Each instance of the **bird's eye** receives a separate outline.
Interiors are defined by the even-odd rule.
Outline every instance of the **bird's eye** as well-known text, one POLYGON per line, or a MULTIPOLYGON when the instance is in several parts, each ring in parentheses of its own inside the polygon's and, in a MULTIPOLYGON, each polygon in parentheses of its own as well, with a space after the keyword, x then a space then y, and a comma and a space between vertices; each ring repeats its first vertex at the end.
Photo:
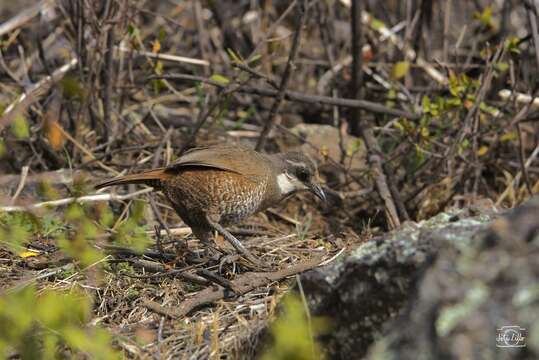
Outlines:
POLYGON ((298 168, 296 172, 297 177, 300 181, 305 182, 309 180, 310 175, 308 171, 304 168, 298 168))

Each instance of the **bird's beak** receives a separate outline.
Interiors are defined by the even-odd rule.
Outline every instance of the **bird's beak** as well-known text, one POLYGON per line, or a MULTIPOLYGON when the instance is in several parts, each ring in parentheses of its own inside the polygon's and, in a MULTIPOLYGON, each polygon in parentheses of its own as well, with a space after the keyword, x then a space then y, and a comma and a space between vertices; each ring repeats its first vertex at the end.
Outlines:
POLYGON ((310 191, 319 198, 325 203, 327 203, 327 199, 325 194, 322 188, 319 184, 312 182, 314 183, 310 183, 309 188, 310 191))

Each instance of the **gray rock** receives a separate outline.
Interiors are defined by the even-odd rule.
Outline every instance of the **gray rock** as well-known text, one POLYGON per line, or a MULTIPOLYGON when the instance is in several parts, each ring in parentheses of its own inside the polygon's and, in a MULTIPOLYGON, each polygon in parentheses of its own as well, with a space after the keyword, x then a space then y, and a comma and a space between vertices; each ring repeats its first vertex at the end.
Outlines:
POLYGON ((481 214, 473 216, 467 211, 444 213, 421 223, 406 223, 401 228, 382 237, 366 242, 346 256, 325 267, 308 272, 302 276, 302 283, 313 314, 329 318, 333 323, 332 331, 320 338, 330 358, 346 359, 364 357, 376 359, 401 358, 419 359, 450 358, 539 358, 539 248, 539 200, 536 199, 496 219, 494 214, 481 214), (500 348, 496 346, 497 329, 511 325, 520 327, 526 347, 516 348, 500 348))

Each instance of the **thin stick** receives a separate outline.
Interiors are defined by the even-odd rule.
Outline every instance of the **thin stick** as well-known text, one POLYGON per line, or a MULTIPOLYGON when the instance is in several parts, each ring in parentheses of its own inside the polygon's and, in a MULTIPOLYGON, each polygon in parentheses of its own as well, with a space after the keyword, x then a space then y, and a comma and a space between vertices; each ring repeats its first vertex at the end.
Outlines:
POLYGON ((205 66, 206 67, 210 65, 208 61, 199 59, 169 54, 161 53, 157 54, 150 52, 140 51, 127 48, 123 47, 115 47, 116 50, 121 52, 132 53, 139 56, 143 56, 149 58, 161 60, 174 62, 185 63, 195 65, 205 66))
POLYGON ((217 274, 206 269, 200 269, 196 271, 197 275, 198 275, 211 282, 233 291, 236 292, 233 283, 229 280, 217 274))
POLYGON ((503 89, 498 92, 498 96, 503 100, 507 100, 513 97, 516 102, 516 103, 525 104, 531 103, 531 106, 535 108, 539 107, 539 98, 526 94, 517 92, 513 92, 512 90, 507 89, 503 89))
POLYGON ((44 0, 34 5, 25 9, 12 18, 0 25, 0 37, 23 25, 41 12, 45 10, 52 5, 53 0, 44 0))
POLYGON ((57 124, 56 128, 62 133, 62 135, 70 141, 85 154, 88 156, 98 164, 101 168, 114 174, 118 176, 119 172, 112 168, 106 165, 95 157, 95 155, 83 145, 80 143, 67 132, 63 127, 58 124, 57 124))
POLYGON ((519 123, 517 122, 515 126, 516 131, 518 136, 519 152, 519 160, 521 167, 521 171, 523 175, 526 188, 530 196, 533 196, 532 186, 531 185, 528 173, 527 168, 525 165, 525 153, 523 141, 522 136, 522 131, 519 123))
MULTIPOLYGON (((509 193, 511 189, 518 180, 519 182, 521 175, 522 177, 522 173, 520 170, 515 177, 511 180, 509 184, 504 191, 499 197, 496 202, 496 206, 499 206, 509 193)), ((527 169, 539 154, 539 144, 534 150, 530 156, 525 163, 525 168, 527 169)))
MULTIPOLYGON (((328 96, 314 95, 306 94, 287 90, 285 93, 285 100, 294 101, 318 105, 323 104, 335 106, 354 108, 359 108, 371 112, 406 118, 412 120, 419 120, 421 115, 402 110, 395 109, 387 107, 378 103, 362 100, 343 98, 337 98, 328 96)), ((153 76, 148 78, 148 80, 158 79, 177 80, 184 80, 199 81, 220 88, 226 87, 221 83, 202 77, 185 74, 168 74, 161 76, 153 76)), ((246 85, 237 89, 238 92, 247 93, 270 97, 276 97, 279 91, 269 88, 246 85)))
POLYGON ((22 191, 26 182, 27 177, 29 169, 29 166, 23 166, 21 172, 21 176, 19 184, 15 193, 10 202, 10 205, 13 205, 18 197, 22 191))
POLYGON ((65 205, 76 202, 81 203, 104 201, 120 201, 133 198, 153 191, 153 188, 148 188, 134 192, 122 195, 114 194, 113 193, 88 195, 79 197, 73 197, 37 203, 24 206, 8 206, 0 207, 0 212, 30 211, 33 210, 46 207, 52 207, 65 205))
POLYGON ((248 57, 248 59, 247 64, 256 55, 260 47, 268 42, 268 40, 272 35, 277 28, 291 11, 295 7, 298 0, 294 0, 292 1, 291 1, 287 8, 271 26, 267 29, 266 34, 266 38, 258 43, 255 48, 248 57))
POLYGON ((114 26, 111 26, 107 34, 107 49, 105 55, 105 69, 103 70, 104 74, 103 98, 103 110, 105 130, 107 141, 106 153, 109 152, 115 133, 112 121, 112 104, 111 104, 113 93, 113 82, 114 72, 113 68, 114 64, 113 59, 113 50, 115 35, 114 26))
MULTIPOLYGON (((359 109, 355 109, 351 116, 350 122, 353 126, 361 135, 365 143, 368 153, 368 161, 374 172, 373 176, 378 192, 384 203, 389 225, 393 228, 400 226, 400 221, 392 193, 388 184, 388 178, 384 172, 383 163, 383 154, 377 141, 374 136, 372 128, 369 123, 361 119, 361 114, 359 109)), ((354 75, 351 81, 351 90, 354 95, 359 98, 361 97, 361 55, 360 51, 361 47, 361 17, 363 5, 363 0, 357 0, 352 3, 352 8, 351 21, 353 58, 352 73, 354 75)), ((404 213, 406 212, 403 205, 404 213)))
POLYGON ((301 37, 302 29, 305 24, 305 22, 308 4, 308 0, 304 0, 303 4, 298 7, 298 17, 297 17, 292 45, 288 59, 279 87, 278 93, 270 111, 266 122, 256 145, 256 150, 259 151, 264 148, 268 134, 274 127, 276 119, 276 115, 285 97, 285 93, 290 77, 292 69, 295 67, 295 61, 299 48, 301 37))
POLYGON ((60 80, 65 74, 76 66, 79 61, 75 58, 67 63, 56 70, 55 70, 53 74, 44 78, 33 86, 25 93, 19 96, 19 98, 8 106, 5 110, 3 115, 0 119, 0 132, 14 120, 19 114, 23 113, 49 89, 51 85, 60 80))
POLYGON ((537 17, 533 7, 532 6, 528 1, 524 1, 524 6, 527 12, 533 40, 534 44, 535 51, 537 64, 539 67, 539 34, 538 30, 537 17))

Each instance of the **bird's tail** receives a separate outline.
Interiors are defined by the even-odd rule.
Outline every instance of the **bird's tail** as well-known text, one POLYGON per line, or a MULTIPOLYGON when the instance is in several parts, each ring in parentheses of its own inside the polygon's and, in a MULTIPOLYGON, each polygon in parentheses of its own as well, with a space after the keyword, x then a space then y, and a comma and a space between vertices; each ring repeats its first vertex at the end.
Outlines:
POLYGON ((167 179, 170 175, 165 172, 165 168, 159 168, 140 173, 127 175, 114 178, 106 180, 95 185, 95 189, 99 189, 110 186, 126 184, 135 184, 139 183, 144 184, 155 187, 159 187, 161 185, 161 181, 167 179))

